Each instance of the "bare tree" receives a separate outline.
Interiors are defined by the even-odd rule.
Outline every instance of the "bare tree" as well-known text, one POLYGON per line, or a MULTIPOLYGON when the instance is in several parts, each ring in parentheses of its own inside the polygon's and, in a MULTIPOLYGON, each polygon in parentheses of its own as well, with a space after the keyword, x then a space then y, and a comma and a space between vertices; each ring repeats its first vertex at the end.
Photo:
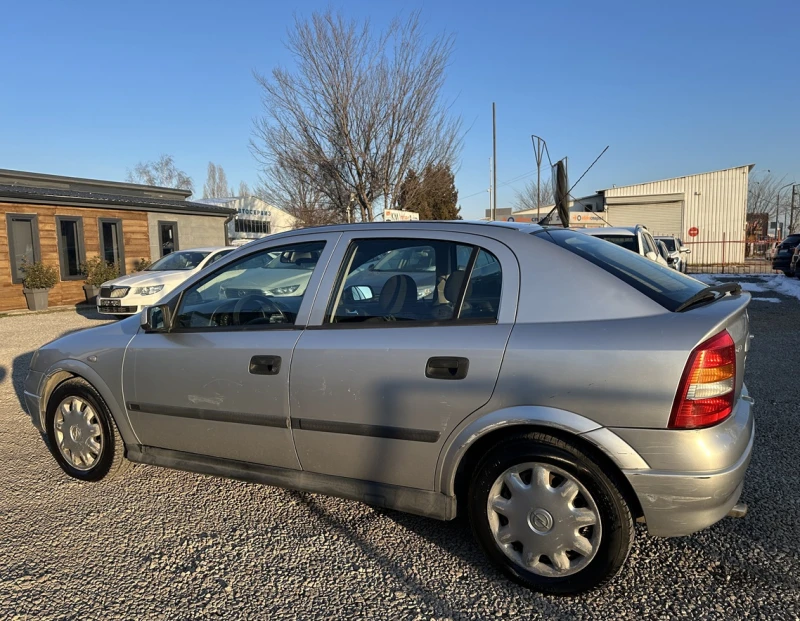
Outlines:
POLYGON ((346 207, 342 208, 339 204, 334 204, 323 189, 318 177, 309 176, 298 173, 302 167, 296 162, 291 163, 284 160, 280 160, 269 167, 255 193, 260 198, 295 217, 305 226, 314 226, 346 222, 346 207))
POLYGON ((516 191, 513 206, 515 211, 532 210, 537 210, 537 205, 541 208, 552 206, 555 202, 552 185, 551 181, 544 181, 541 185, 540 192, 536 180, 530 180, 521 191, 516 191))
POLYGON ((203 188, 203 198, 220 198, 232 196, 234 192, 228 186, 226 173, 221 165, 217 165, 210 161, 207 170, 207 179, 203 188))
POLYGON ((240 181, 237 195, 241 197, 251 196, 252 194, 248 184, 244 181, 240 181))
POLYGON ((263 116, 255 121, 251 149, 263 167, 262 178, 275 190, 284 185, 285 179, 269 180, 274 174, 295 176, 289 187, 314 185, 314 193, 325 197, 329 207, 340 214, 353 200, 360 220, 372 221, 376 204, 388 207, 395 206, 401 185, 409 169, 422 170, 431 165, 453 166, 461 146, 461 120, 452 117, 441 93, 453 44, 453 36, 442 34, 428 42, 424 39, 418 13, 413 13, 406 21, 394 20, 383 33, 375 33, 369 22, 349 21, 331 12, 314 13, 310 20, 297 19, 285 45, 297 63, 293 71, 276 67, 269 76, 255 74, 262 91, 263 116))
POLYGON ((164 154, 157 160, 150 162, 141 162, 136 165, 133 170, 127 170, 127 182, 137 183, 154 186, 183 189, 194 192, 193 180, 183 171, 177 169, 172 156, 164 154))
POLYGON ((792 233, 793 229, 800 225, 800 198, 795 190, 794 202, 792 199, 792 183, 786 180, 786 176, 778 177, 772 173, 767 171, 759 174, 751 174, 748 186, 748 195, 747 212, 751 214, 767 214, 769 221, 778 221, 786 226, 783 234, 792 233))

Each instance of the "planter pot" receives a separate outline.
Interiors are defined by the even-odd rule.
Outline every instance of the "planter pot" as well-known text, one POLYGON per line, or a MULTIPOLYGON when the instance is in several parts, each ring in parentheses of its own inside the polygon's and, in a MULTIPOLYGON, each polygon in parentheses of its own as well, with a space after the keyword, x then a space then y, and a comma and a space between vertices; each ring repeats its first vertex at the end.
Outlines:
POLYGON ((44 310, 48 308, 48 289, 31 289, 23 288, 23 292, 26 298, 28 309, 33 311, 44 310))
POLYGON ((85 284, 83 287, 87 303, 96 304, 96 298, 100 292, 100 286, 85 284))

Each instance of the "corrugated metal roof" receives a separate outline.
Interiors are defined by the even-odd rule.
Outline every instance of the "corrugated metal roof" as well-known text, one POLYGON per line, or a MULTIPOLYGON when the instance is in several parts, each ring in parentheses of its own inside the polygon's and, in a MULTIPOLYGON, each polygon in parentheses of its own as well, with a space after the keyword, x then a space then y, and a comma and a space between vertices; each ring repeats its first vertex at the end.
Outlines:
POLYGON ((0 200, 15 199, 58 204, 73 203, 82 203, 95 206, 107 206, 138 207, 145 210, 152 210, 178 213, 183 212, 206 213, 210 215, 229 215, 235 212, 233 209, 218 205, 212 205, 188 201, 104 193, 22 186, 18 185, 0 185, 0 200))
POLYGON ((743 165, 712 171, 701 173, 696 173, 689 175, 639 183, 620 186, 616 186, 609 188, 598 190, 598 193, 602 192, 606 194, 615 190, 620 190, 625 188, 629 188, 667 182, 690 179, 689 178, 735 170, 746 167, 748 168, 748 173, 756 164, 745 164, 743 165))

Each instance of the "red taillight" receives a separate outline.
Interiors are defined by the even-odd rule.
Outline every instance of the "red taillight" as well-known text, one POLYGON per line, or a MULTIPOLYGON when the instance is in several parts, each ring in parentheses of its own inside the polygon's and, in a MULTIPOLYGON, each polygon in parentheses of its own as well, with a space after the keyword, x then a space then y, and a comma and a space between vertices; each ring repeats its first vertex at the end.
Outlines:
POLYGON ((736 372, 736 360, 735 345, 728 331, 723 331, 695 348, 689 358, 678 389, 670 418, 669 427, 679 429, 695 429, 709 426, 720 422, 729 416, 733 410, 736 372))

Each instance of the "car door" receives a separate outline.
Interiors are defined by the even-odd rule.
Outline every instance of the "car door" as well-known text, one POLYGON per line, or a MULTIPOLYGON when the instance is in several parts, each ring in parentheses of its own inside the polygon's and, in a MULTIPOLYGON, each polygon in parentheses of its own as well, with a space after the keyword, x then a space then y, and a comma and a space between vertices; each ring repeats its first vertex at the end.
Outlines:
POLYGON ((309 314, 322 273, 339 234, 311 234, 295 236, 259 246, 246 254, 222 261, 183 286, 178 298, 169 300, 174 312, 170 332, 138 332, 128 346, 123 367, 124 402, 133 428, 142 445, 165 449, 286 468, 299 468, 289 425, 289 378, 293 349, 309 314), (293 257, 304 258, 292 273, 305 281, 292 291, 276 287, 293 257), (286 257, 284 263, 275 263, 275 257, 286 257))
POLYGON ((444 440, 463 419, 486 403, 491 397, 516 313, 519 285, 519 267, 509 247, 487 237, 433 231, 411 231, 398 230, 344 233, 330 264, 341 267, 327 270, 306 331, 300 337, 293 356, 290 391, 291 419, 297 451, 303 470, 420 489, 433 489, 435 468, 444 440), (379 256, 402 252, 411 259, 380 275, 374 268, 368 284, 358 275, 379 256), (412 271, 414 263, 430 260, 436 271, 412 271))

